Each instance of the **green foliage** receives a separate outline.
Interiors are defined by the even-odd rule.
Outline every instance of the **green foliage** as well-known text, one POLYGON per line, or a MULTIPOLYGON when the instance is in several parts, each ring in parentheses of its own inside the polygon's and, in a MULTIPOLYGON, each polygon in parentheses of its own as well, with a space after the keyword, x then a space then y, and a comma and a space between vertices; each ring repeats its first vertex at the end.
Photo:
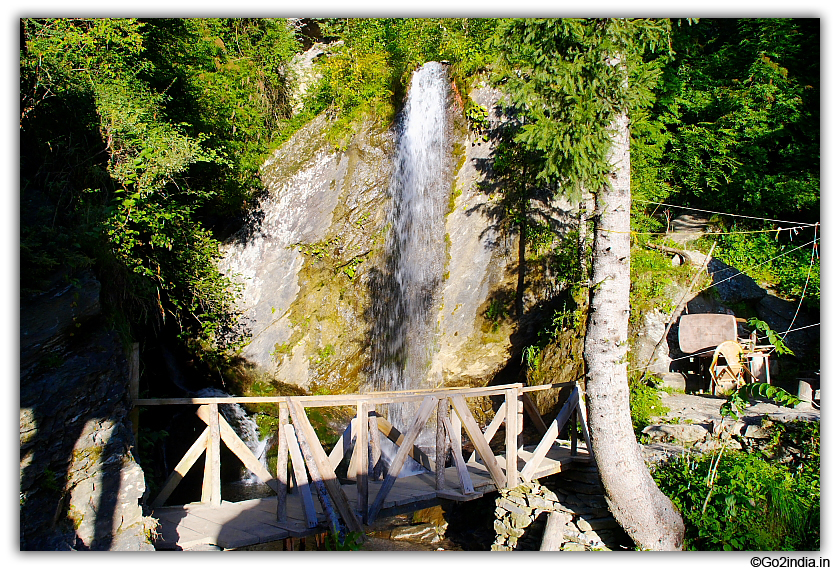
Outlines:
POLYGON ((652 417, 664 415, 669 409, 663 405, 658 388, 635 375, 631 375, 629 381, 631 419, 634 431, 639 435, 644 427, 648 426, 652 417))
POLYGON ((815 19, 709 19, 687 26, 675 26, 672 35, 673 61, 663 65, 658 97, 644 132, 657 135, 651 139, 652 153, 637 152, 633 157, 659 173, 644 177, 644 191, 651 199, 662 198, 669 187, 674 200, 690 201, 695 206, 741 214, 773 217, 784 211, 787 219, 819 216, 819 102, 820 98, 819 21, 815 19))
POLYGON ((538 369, 541 361, 541 348, 536 345, 530 345, 525 348, 522 353, 522 362, 527 363, 528 368, 532 370, 538 369))
POLYGON ((645 60, 645 53, 666 46, 670 24, 667 20, 550 18, 501 20, 491 44, 499 53, 497 80, 508 95, 515 114, 524 118, 526 122, 515 138, 530 150, 541 153, 544 161, 538 175, 541 181, 559 181, 566 193, 576 196, 581 186, 596 189, 605 185, 610 167, 606 158, 610 143, 608 127, 616 115, 648 107, 652 101, 652 92, 658 73, 656 66, 645 60), (615 65, 608 64, 605 58, 619 58, 615 65))
POLYGON ((722 416, 727 416, 737 419, 749 403, 749 398, 765 398, 779 405, 792 407, 800 403, 799 399, 781 388, 767 383, 754 383, 743 386, 727 398, 727 400, 721 405, 720 412, 722 416))
POLYGON ((510 312, 509 309, 510 302, 506 295, 493 297, 484 313, 485 319, 491 324, 491 331, 495 333, 500 327, 504 319, 508 318, 510 312))
POLYGON ((22 218, 21 244, 24 294, 43 290, 45 280, 54 270, 94 266, 103 285, 103 298, 109 311, 125 313, 136 329, 150 321, 172 322, 192 350, 214 362, 243 339, 234 305, 237 288, 218 271, 219 245, 207 221, 226 221, 241 214, 252 202, 257 188, 257 173, 274 131, 279 131, 288 117, 286 64, 298 47, 294 33, 285 20, 201 19, 51 19, 21 19, 21 204, 39 203, 39 207, 22 218))
POLYGON ((633 328, 641 326, 644 315, 652 310, 657 309, 668 315, 675 309, 675 302, 669 294, 669 286, 676 284, 686 286, 690 283, 692 268, 689 264, 673 267, 670 257, 658 251, 642 247, 634 247, 631 251, 630 323, 633 328))
MULTIPOLYGON (((689 550, 817 550, 820 542, 819 422, 806 422, 808 426, 782 425, 774 430, 780 442, 808 450, 799 463, 785 467, 759 452, 751 453, 730 451, 706 454, 700 457, 683 455, 657 467, 652 474, 660 489, 669 496, 682 515, 686 525, 685 548, 689 550)), ((768 449, 772 450, 779 443, 772 443, 768 449)))
POLYGON ((804 295, 805 305, 811 308, 818 308, 820 299, 820 261, 813 247, 806 243, 815 239, 811 229, 798 231, 797 235, 790 231, 773 232, 774 227, 765 224, 760 226, 739 224, 723 225, 724 231, 734 232, 717 237, 718 246, 714 255, 722 261, 743 272, 767 288, 774 288, 783 296, 792 299, 798 299, 804 295), (759 233, 737 233, 751 228, 769 230, 759 233))
POLYGON ((319 22, 325 35, 340 38, 345 44, 323 64, 324 77, 319 97, 325 102, 338 123, 336 128, 339 132, 361 116, 372 112, 385 122, 391 120, 396 112, 412 73, 420 65, 429 61, 449 61, 454 82, 464 88, 467 81, 487 65, 490 56, 484 45, 495 25, 495 19, 445 18, 350 18, 346 19, 326 19, 319 22))
POLYGON ((490 125, 488 114, 486 107, 474 103, 471 98, 467 98, 464 111, 465 117, 473 131, 480 131, 488 129, 490 125))
POLYGON ((775 331, 771 329, 767 323, 756 318, 753 317, 749 319, 749 325, 756 330, 764 333, 779 355, 787 354, 792 355, 793 353, 784 342, 783 338, 778 335, 775 331))
POLYGON ((329 551, 357 551, 359 550, 364 539, 364 534, 357 531, 346 532, 343 537, 335 533, 327 533, 325 541, 325 548, 329 551))

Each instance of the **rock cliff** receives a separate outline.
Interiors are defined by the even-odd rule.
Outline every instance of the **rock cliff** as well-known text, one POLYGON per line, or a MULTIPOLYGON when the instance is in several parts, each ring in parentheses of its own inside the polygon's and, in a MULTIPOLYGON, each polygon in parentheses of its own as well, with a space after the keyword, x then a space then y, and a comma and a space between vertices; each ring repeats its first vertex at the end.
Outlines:
POLYGON ((128 420, 128 362, 117 333, 102 318, 99 301, 100 283, 88 272, 68 281, 62 274, 49 290, 36 298, 23 302, 21 308, 20 425, 20 544, 22 550, 153 550, 140 503, 146 487, 143 472, 133 457, 134 440, 128 420))

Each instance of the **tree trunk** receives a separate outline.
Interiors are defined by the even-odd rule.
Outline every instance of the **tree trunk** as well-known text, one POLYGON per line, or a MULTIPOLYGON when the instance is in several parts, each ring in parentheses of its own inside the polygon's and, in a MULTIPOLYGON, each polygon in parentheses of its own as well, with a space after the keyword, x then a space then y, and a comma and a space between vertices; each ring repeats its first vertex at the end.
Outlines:
POLYGON ((600 214, 594 235, 592 284, 584 353, 587 370, 586 400, 589 417, 593 451, 610 509, 616 520, 640 548, 653 550, 680 550, 685 536, 683 521, 671 502, 657 487, 646 466, 633 430, 630 414, 626 356, 628 333, 630 274, 630 211, 631 207, 629 143, 629 121, 626 115, 620 115, 612 123, 613 142, 610 161, 614 166, 609 184, 597 193, 597 210, 600 214))

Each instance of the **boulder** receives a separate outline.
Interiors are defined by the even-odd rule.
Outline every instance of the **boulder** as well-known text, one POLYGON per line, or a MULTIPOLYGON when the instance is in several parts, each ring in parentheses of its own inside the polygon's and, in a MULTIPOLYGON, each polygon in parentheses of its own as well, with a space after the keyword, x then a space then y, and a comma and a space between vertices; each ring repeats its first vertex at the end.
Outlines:
POLYGON ((707 270, 723 303, 732 303, 744 301, 758 301, 767 295, 766 290, 756 284, 753 279, 730 266, 715 258, 711 258, 707 270))
POLYGON ((662 425, 654 425, 648 426, 643 429, 643 433, 651 437, 651 441, 672 441, 685 444, 693 444, 706 438, 709 434, 708 430, 702 426, 694 424, 664 424, 662 425))

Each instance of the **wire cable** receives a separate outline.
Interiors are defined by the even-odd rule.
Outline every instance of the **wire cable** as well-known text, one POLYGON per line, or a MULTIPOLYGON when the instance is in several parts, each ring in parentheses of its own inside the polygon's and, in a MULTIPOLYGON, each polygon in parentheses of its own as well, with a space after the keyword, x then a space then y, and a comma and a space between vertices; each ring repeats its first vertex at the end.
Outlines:
MULTIPOLYGON (((811 252, 810 264, 798 305, 793 318, 787 330, 781 336, 784 340, 793 326, 802 306, 809 281, 814 264, 814 258, 816 250, 815 246, 811 252)), ((815 236, 814 243, 816 247, 817 234, 819 225, 815 225, 815 236)))
MULTIPOLYGON (((802 222, 796 222, 759 217, 735 214, 701 209, 675 205, 634 198, 633 201, 636 202, 683 209, 692 211, 736 217, 757 220, 797 225, 802 225, 802 222)), ((808 228, 819 224, 819 222, 812 224, 805 224, 808 228)), ((790 228, 781 228, 785 230, 790 228)))

